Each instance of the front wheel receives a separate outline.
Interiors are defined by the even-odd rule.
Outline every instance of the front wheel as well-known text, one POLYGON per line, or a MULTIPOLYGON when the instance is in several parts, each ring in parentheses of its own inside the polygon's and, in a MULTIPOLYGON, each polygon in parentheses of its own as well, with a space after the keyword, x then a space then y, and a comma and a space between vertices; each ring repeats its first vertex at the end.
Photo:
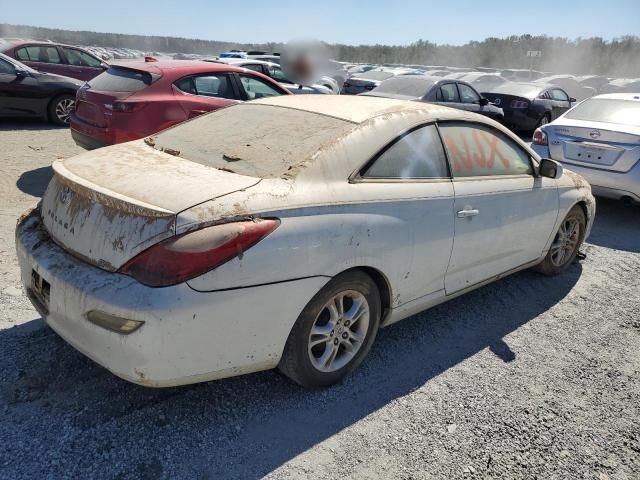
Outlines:
POLYGON ((337 276, 318 292, 302 311, 289 336, 279 366, 280 371, 299 384, 307 388, 316 388, 325 387, 338 382, 359 365, 372 346, 380 323, 381 309, 380 295, 377 287, 368 275, 359 271, 350 271, 337 276))
POLYGON ((560 225, 548 253, 542 262, 534 268, 539 272, 549 276, 559 274, 564 270, 573 262, 584 239, 586 224, 586 218, 583 210, 579 205, 575 205, 569 212, 560 225))
POLYGON ((54 124, 60 126, 65 126, 69 125, 71 113, 73 112, 75 105, 75 96, 68 94, 64 94, 56 97, 50 102, 48 110, 48 119, 54 124))

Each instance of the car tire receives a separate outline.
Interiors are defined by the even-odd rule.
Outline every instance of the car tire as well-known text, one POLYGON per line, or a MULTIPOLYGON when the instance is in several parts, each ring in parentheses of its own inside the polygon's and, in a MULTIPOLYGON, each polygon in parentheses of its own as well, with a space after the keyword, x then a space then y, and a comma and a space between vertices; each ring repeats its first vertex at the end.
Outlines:
POLYGON ((550 115, 549 113, 545 113, 540 119, 537 124, 535 128, 539 128, 550 123, 551 119, 550 120, 550 115))
POLYGON ((303 387, 311 389, 327 387, 340 381, 360 364, 369 351, 374 342, 379 327, 381 315, 380 293, 376 285, 368 275, 358 270, 352 270, 336 276, 315 295, 305 307, 294 325, 286 343, 281 361, 278 367, 282 373, 303 387))
POLYGON ((563 220, 554 238, 549 251, 542 262, 533 268, 537 271, 545 275, 551 276, 559 274, 567 268, 575 259, 584 239, 586 226, 586 216, 581 206, 575 205, 563 220))
POLYGON ((48 120, 53 124, 59 126, 69 126, 70 116, 73 110, 75 103, 75 96, 70 94, 57 95, 49 104, 48 109, 48 120))

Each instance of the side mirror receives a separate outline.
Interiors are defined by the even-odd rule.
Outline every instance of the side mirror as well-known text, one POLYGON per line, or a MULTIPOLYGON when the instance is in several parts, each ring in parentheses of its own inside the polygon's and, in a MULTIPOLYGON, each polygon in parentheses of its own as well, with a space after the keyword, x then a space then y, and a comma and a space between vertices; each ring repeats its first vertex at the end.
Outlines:
POLYGON ((577 102, 577 99, 572 97, 570 97, 569 100, 571 103, 577 102))
POLYGON ((481 97, 479 101, 479 105, 481 106, 485 106, 489 104, 489 100, 487 98, 483 97, 481 97))
POLYGON ((101 62, 101 67, 103 70, 107 70, 109 67, 109 65, 105 62, 101 62))
POLYGON ((556 179, 560 178, 563 174, 563 166, 558 162, 554 160, 548 159, 542 159, 539 166, 539 172, 540 176, 549 178, 556 179))
POLYGON ((29 76, 29 72, 25 70, 20 69, 16 69, 15 71, 15 75, 18 77, 23 78, 29 76))

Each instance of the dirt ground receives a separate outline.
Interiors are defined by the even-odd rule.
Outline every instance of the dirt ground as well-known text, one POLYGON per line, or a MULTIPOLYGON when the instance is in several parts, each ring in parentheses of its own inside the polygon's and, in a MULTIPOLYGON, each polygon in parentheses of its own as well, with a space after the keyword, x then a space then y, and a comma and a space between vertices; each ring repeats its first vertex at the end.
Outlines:
POLYGON ((51 161, 80 152, 67 131, 34 122, 1 123, 0 131, 0 479, 67 478, 146 479, 165 478, 298 478, 417 479, 492 478, 630 480, 640 476, 640 209, 600 199, 594 232, 584 249, 588 256, 559 277, 546 278, 527 270, 383 330, 364 365, 341 385, 324 391, 306 392, 273 371, 181 388, 153 390, 126 383, 76 352, 45 325, 21 291, 13 235, 16 218, 40 198, 51 175, 51 161))

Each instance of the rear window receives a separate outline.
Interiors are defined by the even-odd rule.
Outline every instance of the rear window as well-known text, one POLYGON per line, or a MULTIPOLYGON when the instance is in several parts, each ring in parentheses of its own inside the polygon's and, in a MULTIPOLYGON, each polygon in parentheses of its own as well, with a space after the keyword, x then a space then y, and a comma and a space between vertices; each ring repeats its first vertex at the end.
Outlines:
POLYGON ((355 125, 347 121, 310 112, 267 105, 247 103, 219 110, 180 125, 147 139, 146 143, 157 149, 189 160, 204 165, 238 174, 261 178, 290 178, 295 176, 305 162, 310 161, 322 147, 333 142, 353 129, 355 125))
POLYGON ((640 127, 640 101, 616 99, 588 99, 570 110, 565 116, 565 118, 596 122, 610 123, 640 127))
POLYGON ((425 95, 435 83, 435 81, 417 76, 401 76, 388 79, 382 82, 375 90, 377 92, 398 94, 416 97, 421 97, 425 95))
POLYGON ((518 96, 525 98, 536 98, 545 87, 543 86, 534 85, 523 83, 512 83, 508 82, 497 86, 490 90, 491 93, 518 96))
POLYGON ((97 76, 88 82, 89 87, 95 90, 109 92, 109 91, 118 92, 134 92, 142 90, 160 78, 160 76, 146 72, 127 68, 117 67, 110 67, 108 70, 97 76))

